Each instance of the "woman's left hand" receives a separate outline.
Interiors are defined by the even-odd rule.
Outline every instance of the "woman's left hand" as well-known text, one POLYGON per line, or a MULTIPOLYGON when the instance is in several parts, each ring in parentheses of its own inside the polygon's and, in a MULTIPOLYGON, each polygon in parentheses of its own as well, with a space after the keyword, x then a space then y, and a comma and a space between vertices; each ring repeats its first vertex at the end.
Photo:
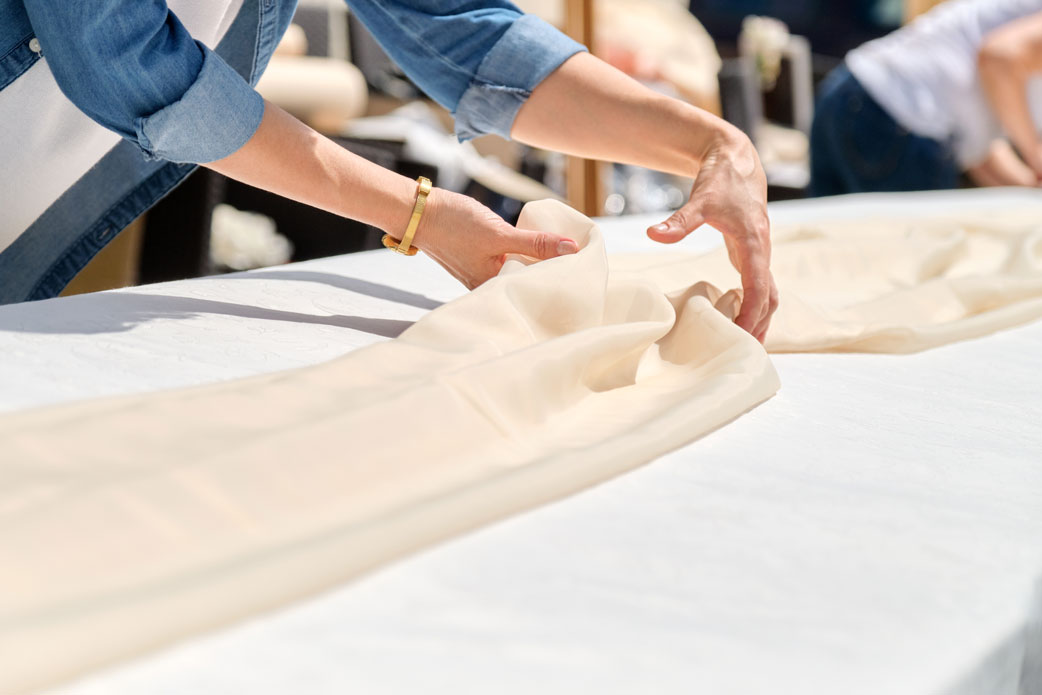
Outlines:
POLYGON ((741 275, 743 292, 741 308, 736 323, 762 342, 778 303, 778 292, 769 269, 771 248, 770 229, 766 205, 766 179, 757 155, 749 139, 735 129, 709 148, 703 159, 688 202, 665 221, 648 229, 648 237, 663 243, 676 243, 705 223, 722 233, 731 262, 741 275))
POLYGON ((662 224, 648 230, 651 239, 674 244, 703 224, 709 224, 722 233, 732 262, 741 275, 744 295, 737 323, 762 342, 779 299, 770 271, 770 231, 766 208, 766 178, 752 143, 741 131, 703 110, 656 93, 593 56, 581 52, 565 62, 533 91, 513 122, 512 138, 528 144, 584 157, 635 164, 696 179, 689 202, 662 224))

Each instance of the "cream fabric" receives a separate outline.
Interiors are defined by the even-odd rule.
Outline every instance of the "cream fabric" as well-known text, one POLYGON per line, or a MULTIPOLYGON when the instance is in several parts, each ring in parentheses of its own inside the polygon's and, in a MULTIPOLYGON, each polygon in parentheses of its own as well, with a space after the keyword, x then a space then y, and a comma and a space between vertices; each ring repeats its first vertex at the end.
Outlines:
MULTIPOLYGON (((722 251, 699 257, 663 254, 606 258, 600 234, 587 219, 555 202, 526 206, 521 226, 567 232, 584 244, 579 254, 529 266, 511 260, 499 278, 426 316, 396 340, 375 345, 324 365, 202 388, 112 399, 0 418, 0 693, 34 689, 90 668, 320 590, 417 548, 616 475, 716 428, 773 394, 779 385, 764 350, 729 320, 737 304, 736 278, 722 251)), ((1034 220, 1005 217, 1000 220, 815 224, 777 232, 774 267, 784 298, 768 343, 771 350, 917 350, 1009 326, 1042 316, 1042 238, 1034 220)))
POLYGON ((258 92, 265 98, 323 132, 340 133, 346 121, 364 115, 368 105, 368 93, 365 78, 357 67, 346 61, 328 58, 290 55, 274 55, 256 87, 258 92))
POLYGON ((384 561, 462 531, 611 477, 700 436, 773 395, 779 384, 764 350, 705 298, 713 289, 701 283, 669 298, 642 277, 609 274, 601 236, 590 221, 557 202, 527 206, 522 223, 529 228, 566 229, 584 246, 579 254, 530 266, 511 260, 498 279, 431 313, 397 338, 316 367, 207 387, 110 400, 13 415, 0 421, 0 649, 0 692, 22 692, 70 677, 78 672, 331 586, 384 561))
MULTIPOLYGON (((1004 213, 1000 215, 921 220, 878 218, 859 221, 825 221, 774 230, 772 269, 782 298, 766 342, 768 352, 865 352, 908 353, 987 334, 1042 318, 1042 221, 1033 213, 1004 213)), ((652 279, 666 293, 682 292, 694 277, 715 287, 705 293, 716 302, 737 301, 737 294, 724 299, 716 289, 741 285, 722 250, 699 256, 612 256, 612 268, 652 279)))

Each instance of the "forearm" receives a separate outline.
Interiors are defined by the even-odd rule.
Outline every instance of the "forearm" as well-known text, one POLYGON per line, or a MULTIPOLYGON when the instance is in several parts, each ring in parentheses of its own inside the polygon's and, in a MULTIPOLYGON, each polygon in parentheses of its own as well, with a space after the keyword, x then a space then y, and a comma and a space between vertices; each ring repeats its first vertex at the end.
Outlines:
POLYGON ((263 100, 235 69, 203 44, 218 42, 216 27, 202 28, 198 41, 162 0, 130 3, 123 0, 94 0, 85 3, 62 0, 24 0, 25 7, 45 55, 48 67, 64 95, 90 119, 136 144, 146 155, 174 162, 195 163, 223 157, 240 148, 257 128, 263 112, 263 100), (226 115, 219 120, 211 117, 216 110, 226 115))
POLYGON ((1012 142, 1036 170, 1042 165, 1041 142, 1031 113, 1026 88, 1030 75, 1042 69, 1042 12, 1010 23, 990 33, 983 42, 978 54, 979 79, 993 112, 1012 142))
POLYGON ((416 194, 416 182, 355 155, 308 127, 273 104, 266 101, 264 115, 259 128, 244 146, 228 157, 202 165, 231 178, 309 205, 380 228, 398 238, 407 225, 416 194))
POLYGON ((675 243, 706 223, 723 233, 730 259, 742 277, 743 301, 736 323, 762 341, 777 303, 777 290, 769 271, 770 227, 766 206, 766 178, 751 142, 740 131, 704 111, 680 101, 661 96, 587 53, 572 56, 535 88, 515 119, 511 133, 512 138, 532 145, 589 158, 628 163, 695 178, 689 201, 662 223, 647 228, 648 237, 664 243, 675 243))
POLYGON ((1039 180, 1034 173, 1016 154, 1006 140, 997 140, 992 144, 987 159, 967 170, 967 174, 978 186, 1036 186, 1039 180))
POLYGON ((1035 151, 1039 146, 1039 139, 1032 120, 1026 92, 1027 74, 1016 57, 994 52, 982 52, 979 62, 981 83, 993 112, 998 118, 1005 132, 1019 149, 1024 152, 1035 151))
POLYGON ((706 154, 723 139, 744 137, 739 131, 722 120, 687 103, 661 95, 593 56, 583 53, 571 57, 536 88, 518 114, 511 132, 513 139, 527 144, 583 157, 638 165, 684 176, 695 176, 706 154))
MULTIPOLYGON (((229 177, 336 214, 374 225, 400 240, 412 215, 417 192, 416 182, 360 158, 317 133, 268 102, 260 126, 251 139, 234 155, 204 165, 229 177)), ((436 188, 431 191, 413 243, 471 289, 497 274, 507 257, 516 254, 545 259, 578 251, 575 241, 548 231, 538 232, 517 229, 471 198, 436 188)))

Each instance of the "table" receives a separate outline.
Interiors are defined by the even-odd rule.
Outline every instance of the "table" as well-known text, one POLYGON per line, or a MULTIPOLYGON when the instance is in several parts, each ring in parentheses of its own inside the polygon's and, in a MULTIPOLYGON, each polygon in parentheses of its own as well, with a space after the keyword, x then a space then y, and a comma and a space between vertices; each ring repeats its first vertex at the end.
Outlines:
MULTIPOLYGON (((576 693, 1027 694, 1042 689, 1042 323, 914 355, 775 355, 783 386, 778 396, 729 425, 624 477, 420 553, 321 596, 91 676, 57 691, 66 695, 181 693, 576 693)), ((194 384, 314 363, 395 335, 425 312, 463 291, 431 261, 376 251, 234 275, 0 307, 0 409, 13 410, 82 398, 194 384)), ((1037 191, 993 191, 861 196, 773 205, 774 223, 882 214, 923 215, 1040 204, 1037 191)), ((650 217, 604 221, 609 250, 669 252, 642 237, 650 217)), ((711 248, 719 238, 709 231, 690 237, 686 248, 711 248)))

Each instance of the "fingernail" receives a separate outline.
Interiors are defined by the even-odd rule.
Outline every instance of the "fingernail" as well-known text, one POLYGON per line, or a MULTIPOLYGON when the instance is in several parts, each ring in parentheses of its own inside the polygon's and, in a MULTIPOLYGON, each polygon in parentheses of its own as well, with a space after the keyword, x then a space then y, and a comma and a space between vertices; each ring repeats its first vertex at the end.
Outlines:
POLYGON ((656 231, 654 232, 664 233, 668 231, 668 226, 664 223, 660 223, 651 227, 651 230, 656 231))
POLYGON ((576 242, 568 239, 564 239, 559 242, 557 246, 557 255, 563 255, 574 254, 579 250, 576 242))

